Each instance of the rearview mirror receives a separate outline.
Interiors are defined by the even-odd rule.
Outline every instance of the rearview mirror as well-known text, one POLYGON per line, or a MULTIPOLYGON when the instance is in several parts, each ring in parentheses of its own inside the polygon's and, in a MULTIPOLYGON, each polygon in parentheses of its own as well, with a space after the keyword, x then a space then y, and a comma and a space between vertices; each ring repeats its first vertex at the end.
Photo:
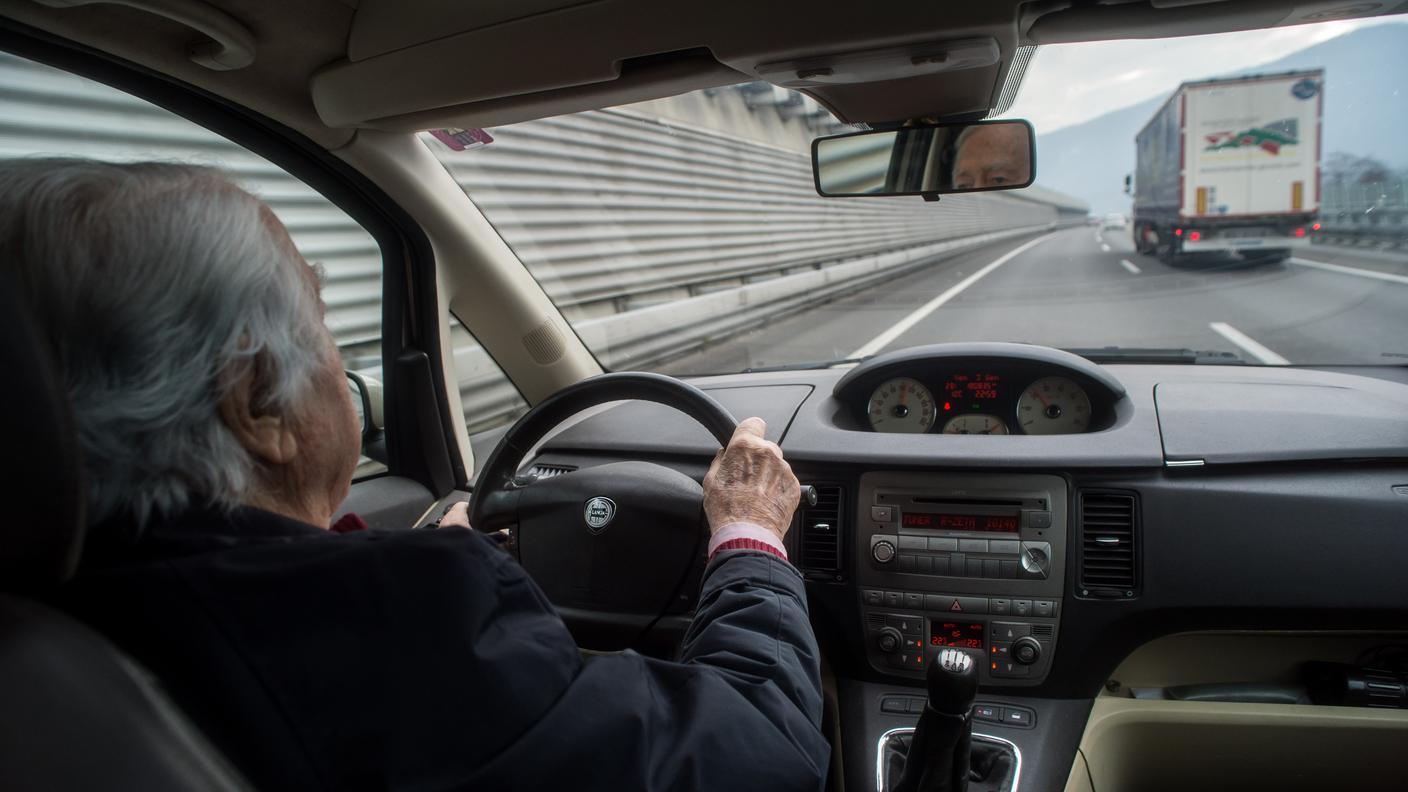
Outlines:
POLYGON ((1033 128, 1024 120, 944 124, 919 124, 892 130, 862 132, 819 138, 813 141, 812 154, 817 193, 827 197, 933 195, 1023 188, 1032 185, 1035 173, 1033 128))

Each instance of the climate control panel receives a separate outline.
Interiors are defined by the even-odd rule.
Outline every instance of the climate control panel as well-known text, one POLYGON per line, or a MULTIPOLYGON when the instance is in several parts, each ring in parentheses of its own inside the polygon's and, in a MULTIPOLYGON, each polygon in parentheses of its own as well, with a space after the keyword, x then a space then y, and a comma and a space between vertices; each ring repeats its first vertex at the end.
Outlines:
POLYGON ((980 679, 984 684, 1029 683, 1043 679, 1056 645, 1059 603, 1055 600, 990 598, 870 589, 861 590, 866 621, 867 657, 877 670, 911 676, 923 676, 927 664, 941 648, 957 648, 972 654, 980 667, 980 679))

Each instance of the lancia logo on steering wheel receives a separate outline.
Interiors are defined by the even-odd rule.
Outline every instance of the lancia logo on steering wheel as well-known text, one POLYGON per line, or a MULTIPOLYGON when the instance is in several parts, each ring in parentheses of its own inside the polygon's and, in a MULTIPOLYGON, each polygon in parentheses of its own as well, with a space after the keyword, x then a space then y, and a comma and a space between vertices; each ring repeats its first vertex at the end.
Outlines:
POLYGON ((592 534, 600 534, 614 518, 617 508, 615 503, 609 498, 602 496, 592 498, 586 502, 584 512, 584 520, 592 534))

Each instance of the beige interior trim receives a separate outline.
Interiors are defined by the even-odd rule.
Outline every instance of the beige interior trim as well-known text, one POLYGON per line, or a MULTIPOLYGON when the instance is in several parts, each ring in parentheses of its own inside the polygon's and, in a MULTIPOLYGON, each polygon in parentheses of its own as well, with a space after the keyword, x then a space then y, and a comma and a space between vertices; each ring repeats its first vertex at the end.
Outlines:
POLYGON ((437 67, 450 54, 428 51, 422 46, 369 61, 335 64, 313 75, 310 84, 311 95, 321 117, 331 127, 356 126, 393 131, 412 131, 444 127, 494 127, 545 117, 633 103, 672 96, 702 88, 729 85, 749 80, 750 76, 738 72, 701 53, 601 75, 584 84, 483 99, 473 99, 476 81, 464 79, 459 73, 437 67), (429 75, 417 80, 397 79, 404 74, 429 75), (369 90, 369 86, 384 86, 384 90, 369 90))
POLYGON ((1074 759, 1072 766, 1065 788, 1066 792, 1094 792, 1091 782, 1088 767, 1082 754, 1078 751, 1074 759))
POLYGON ((1130 688, 1159 687, 1236 682, 1274 683, 1294 683, 1300 681, 1300 666, 1307 661, 1351 663, 1366 649, 1389 643, 1408 643, 1408 632, 1299 631, 1295 632, 1268 632, 1218 631, 1183 633, 1160 637, 1141 646, 1124 659, 1110 678, 1120 683, 1120 691, 1125 694, 1130 688))
MULTIPOLYGON (((1143 700, 1100 697, 1095 703, 1079 747, 1095 792, 1222 789, 1335 790, 1400 788, 1408 768, 1408 711, 1324 706, 1143 700)), ((1068 792, 1092 789, 1073 773, 1066 787, 1068 792)))
MULTIPOLYGON (((426 146, 413 134, 360 130, 350 144, 333 152, 381 187, 426 232, 435 254, 438 293, 442 317, 452 311, 505 371, 531 405, 560 389, 603 370, 539 285, 492 226, 426 146), (525 345, 525 338, 538 337, 545 322, 558 326, 562 353, 548 363, 538 363, 525 345)), ((473 470, 473 460, 463 419, 453 350, 447 325, 441 333, 440 359, 445 371, 447 398, 456 418, 455 432, 467 472, 473 470)))
POLYGON ((187 24, 130 7, 108 4, 56 9, 30 0, 0 0, 0 16, 111 54, 228 99, 290 127, 329 149, 351 140, 352 129, 331 129, 318 117, 306 87, 309 74, 329 62, 345 57, 346 43, 355 8, 339 0, 302 0, 292 3, 267 0, 210 0, 210 5, 253 34, 253 41, 245 42, 258 56, 244 68, 216 71, 192 60, 189 46, 197 36, 187 24))
POLYGON ((256 50, 254 35, 244 24, 220 9, 199 0, 33 0, 41 4, 55 8, 69 8, 103 3, 130 7, 187 26, 200 35, 187 43, 187 54, 192 61, 211 70, 222 71, 244 68, 255 62, 256 50))

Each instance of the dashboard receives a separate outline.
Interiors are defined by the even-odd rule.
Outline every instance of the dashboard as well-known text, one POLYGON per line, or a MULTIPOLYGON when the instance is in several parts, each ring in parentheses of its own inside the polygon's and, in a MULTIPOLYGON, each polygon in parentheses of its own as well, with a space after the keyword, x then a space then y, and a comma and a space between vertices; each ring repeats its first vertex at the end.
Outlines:
MULTIPOLYGON (((1408 537, 1408 368, 1392 367, 1336 370, 1287 367, 1105 364, 1043 347, 997 343, 936 345, 882 355, 850 368, 758 372, 691 379, 738 417, 760 415, 801 481, 818 488, 818 504, 800 510, 787 540, 789 555, 805 577, 813 626, 840 693, 848 787, 873 785, 877 735, 911 721, 927 662, 940 647, 957 648, 980 657, 981 698, 991 713, 1018 713, 1000 729, 1023 748, 1023 788, 1061 788, 1092 705, 1125 657, 1154 640, 1189 632, 1360 634, 1408 642, 1408 588, 1400 568, 1408 537), (1022 424, 1022 410, 1046 384, 1059 391, 1063 418, 1089 399, 1088 424, 1067 422, 1049 435, 1022 424), (898 380, 905 380, 904 405, 923 413, 926 389, 934 414, 897 432, 871 420, 877 396, 883 409, 900 403, 898 380), (961 415, 1001 420, 1011 433, 943 433, 961 415)), ((533 463, 568 471, 628 459, 654 460, 701 480, 719 445, 707 431, 669 406, 627 401, 573 421, 545 440, 533 463)), ((1259 680, 1266 670, 1226 658, 1226 680, 1259 680)), ((1349 663, 1363 647, 1354 640, 1322 654, 1349 663)), ((660 623, 683 634, 688 618, 669 616, 660 623)), ((585 644, 591 635, 564 616, 585 644)))

